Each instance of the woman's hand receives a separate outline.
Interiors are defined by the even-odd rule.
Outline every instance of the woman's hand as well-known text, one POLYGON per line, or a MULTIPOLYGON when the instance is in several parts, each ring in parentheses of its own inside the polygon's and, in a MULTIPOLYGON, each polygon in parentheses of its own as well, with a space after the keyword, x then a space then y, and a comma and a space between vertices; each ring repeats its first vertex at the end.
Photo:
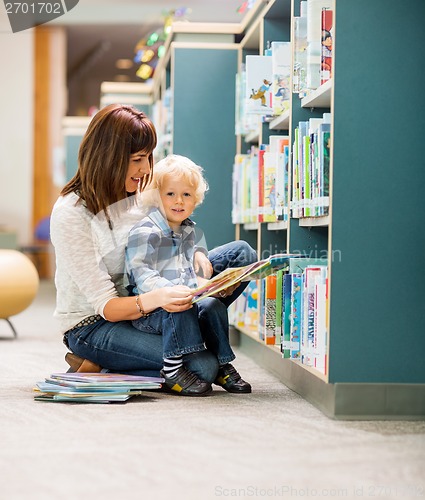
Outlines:
POLYGON ((194 255, 194 268, 196 275, 208 279, 210 279, 213 273, 213 268, 211 263, 205 254, 201 251, 197 251, 194 255))
POLYGON ((160 292, 160 302, 158 305, 168 312, 181 312, 190 309, 192 306, 191 302, 193 298, 193 290, 186 286, 180 285, 169 287, 164 287, 156 290, 160 292))

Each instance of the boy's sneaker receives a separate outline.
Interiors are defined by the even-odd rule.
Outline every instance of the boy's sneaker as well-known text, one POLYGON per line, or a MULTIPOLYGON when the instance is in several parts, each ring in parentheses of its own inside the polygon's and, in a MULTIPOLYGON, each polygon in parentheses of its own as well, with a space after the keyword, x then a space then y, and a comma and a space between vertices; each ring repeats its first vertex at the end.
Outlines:
POLYGON ((171 391, 183 396, 206 396, 212 393, 212 389, 211 384, 198 378, 196 375, 183 366, 182 365, 173 376, 167 375, 162 369, 160 372, 161 376, 165 379, 165 384, 171 391))
POLYGON ((227 392, 232 393, 251 393, 251 385, 242 379, 240 375, 233 366, 229 363, 219 367, 217 376, 214 383, 224 388, 227 392))

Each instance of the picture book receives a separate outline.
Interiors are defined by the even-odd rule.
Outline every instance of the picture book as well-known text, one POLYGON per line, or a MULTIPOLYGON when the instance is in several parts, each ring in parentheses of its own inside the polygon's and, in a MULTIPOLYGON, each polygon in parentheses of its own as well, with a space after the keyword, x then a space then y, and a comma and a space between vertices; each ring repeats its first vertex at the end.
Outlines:
POLYGON ((322 84, 329 80, 332 76, 332 51, 333 29, 333 12, 331 9, 324 7, 326 8, 322 8, 321 25, 321 74, 320 72, 321 80, 321 84, 322 84))
POLYGON ((271 102, 273 72, 272 65, 272 57, 267 55, 246 55, 246 111, 248 114, 269 115, 273 115, 272 100, 271 102))
POLYGON ((320 86, 321 72, 321 54, 322 42, 321 44, 322 9, 327 8, 332 8, 333 4, 333 0, 308 0, 307 4, 307 86, 308 90, 314 90, 320 86))
POLYGON ((302 254, 292 254, 283 253, 272 255, 266 259, 260 260, 251 264, 246 266, 226 269, 219 274, 209 280, 204 284, 194 290, 194 298, 192 304, 202 299, 216 294, 221 291, 226 289, 243 281, 249 281, 264 278, 278 270, 287 267, 292 259, 305 258, 306 256, 302 254))
POLYGON ((290 323, 290 359, 300 359, 301 341, 302 319, 302 275, 299 273, 291 273, 291 300, 290 323))
POLYGON ((265 343, 268 345, 274 345, 276 342, 276 334, 275 330, 276 320, 276 291, 277 279, 276 274, 271 274, 265 278, 265 343))
POLYGON ((306 78, 307 64, 307 13, 306 0, 301 0, 300 5, 300 16, 294 17, 294 53, 293 76, 293 92, 298 93, 300 98, 305 97, 307 90, 306 78))
POLYGON ((276 272, 276 299, 275 322, 275 344, 282 345, 282 335, 283 327, 282 323, 283 315, 282 311, 283 305, 283 285, 284 271, 285 270, 281 269, 276 272))
POLYGON ((284 358, 289 358, 291 353, 291 332, 290 328, 291 324, 291 292, 292 276, 289 274, 285 274, 283 277, 282 306, 282 354, 284 358))
POLYGON ((153 377, 135 376, 122 374, 104 373, 53 373, 42 382, 37 382, 33 390, 35 393, 34 399, 38 401, 85 403, 101 403, 124 402, 133 396, 141 395, 144 390, 160 389, 164 379, 159 377, 153 377))
POLYGON ((281 114, 289 109, 291 93, 290 86, 291 56, 291 42, 275 41, 271 43, 273 79, 272 80, 272 104, 273 114, 277 116, 281 114))

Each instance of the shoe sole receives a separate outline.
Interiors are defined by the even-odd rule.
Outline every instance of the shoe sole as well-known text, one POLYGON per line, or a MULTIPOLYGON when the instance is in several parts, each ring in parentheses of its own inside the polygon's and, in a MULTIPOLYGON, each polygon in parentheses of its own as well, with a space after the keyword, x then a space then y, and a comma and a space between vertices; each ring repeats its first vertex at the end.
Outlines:
POLYGON ((214 384, 216 385, 223 388, 226 392, 233 394, 248 394, 252 392, 252 391, 251 387, 249 390, 233 390, 225 387, 225 386, 218 384, 214 384))
POLYGON ((183 391, 176 391, 167 386, 168 390, 167 393, 180 396, 193 397, 201 397, 208 396, 212 394, 213 390, 212 388, 202 393, 186 393, 183 391))

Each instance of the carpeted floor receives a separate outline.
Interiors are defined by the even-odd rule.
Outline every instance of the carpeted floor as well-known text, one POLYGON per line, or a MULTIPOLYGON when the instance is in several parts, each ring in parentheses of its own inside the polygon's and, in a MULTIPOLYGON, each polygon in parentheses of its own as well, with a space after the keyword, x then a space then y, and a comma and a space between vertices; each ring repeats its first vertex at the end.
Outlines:
POLYGON ((66 351, 57 332, 52 315, 54 304, 54 286, 44 281, 33 304, 24 312, 12 318, 20 337, 12 341, 7 322, 0 321, 0 500, 81 499, 208 500, 218 498, 279 498, 306 497, 416 499, 425 497, 425 422, 347 422, 331 420, 246 357, 239 353, 234 365, 253 386, 252 395, 231 395, 218 388, 211 397, 195 399, 163 394, 148 394, 117 405, 89 405, 53 404, 33 401, 32 384, 53 372, 66 370, 64 355, 66 351))

